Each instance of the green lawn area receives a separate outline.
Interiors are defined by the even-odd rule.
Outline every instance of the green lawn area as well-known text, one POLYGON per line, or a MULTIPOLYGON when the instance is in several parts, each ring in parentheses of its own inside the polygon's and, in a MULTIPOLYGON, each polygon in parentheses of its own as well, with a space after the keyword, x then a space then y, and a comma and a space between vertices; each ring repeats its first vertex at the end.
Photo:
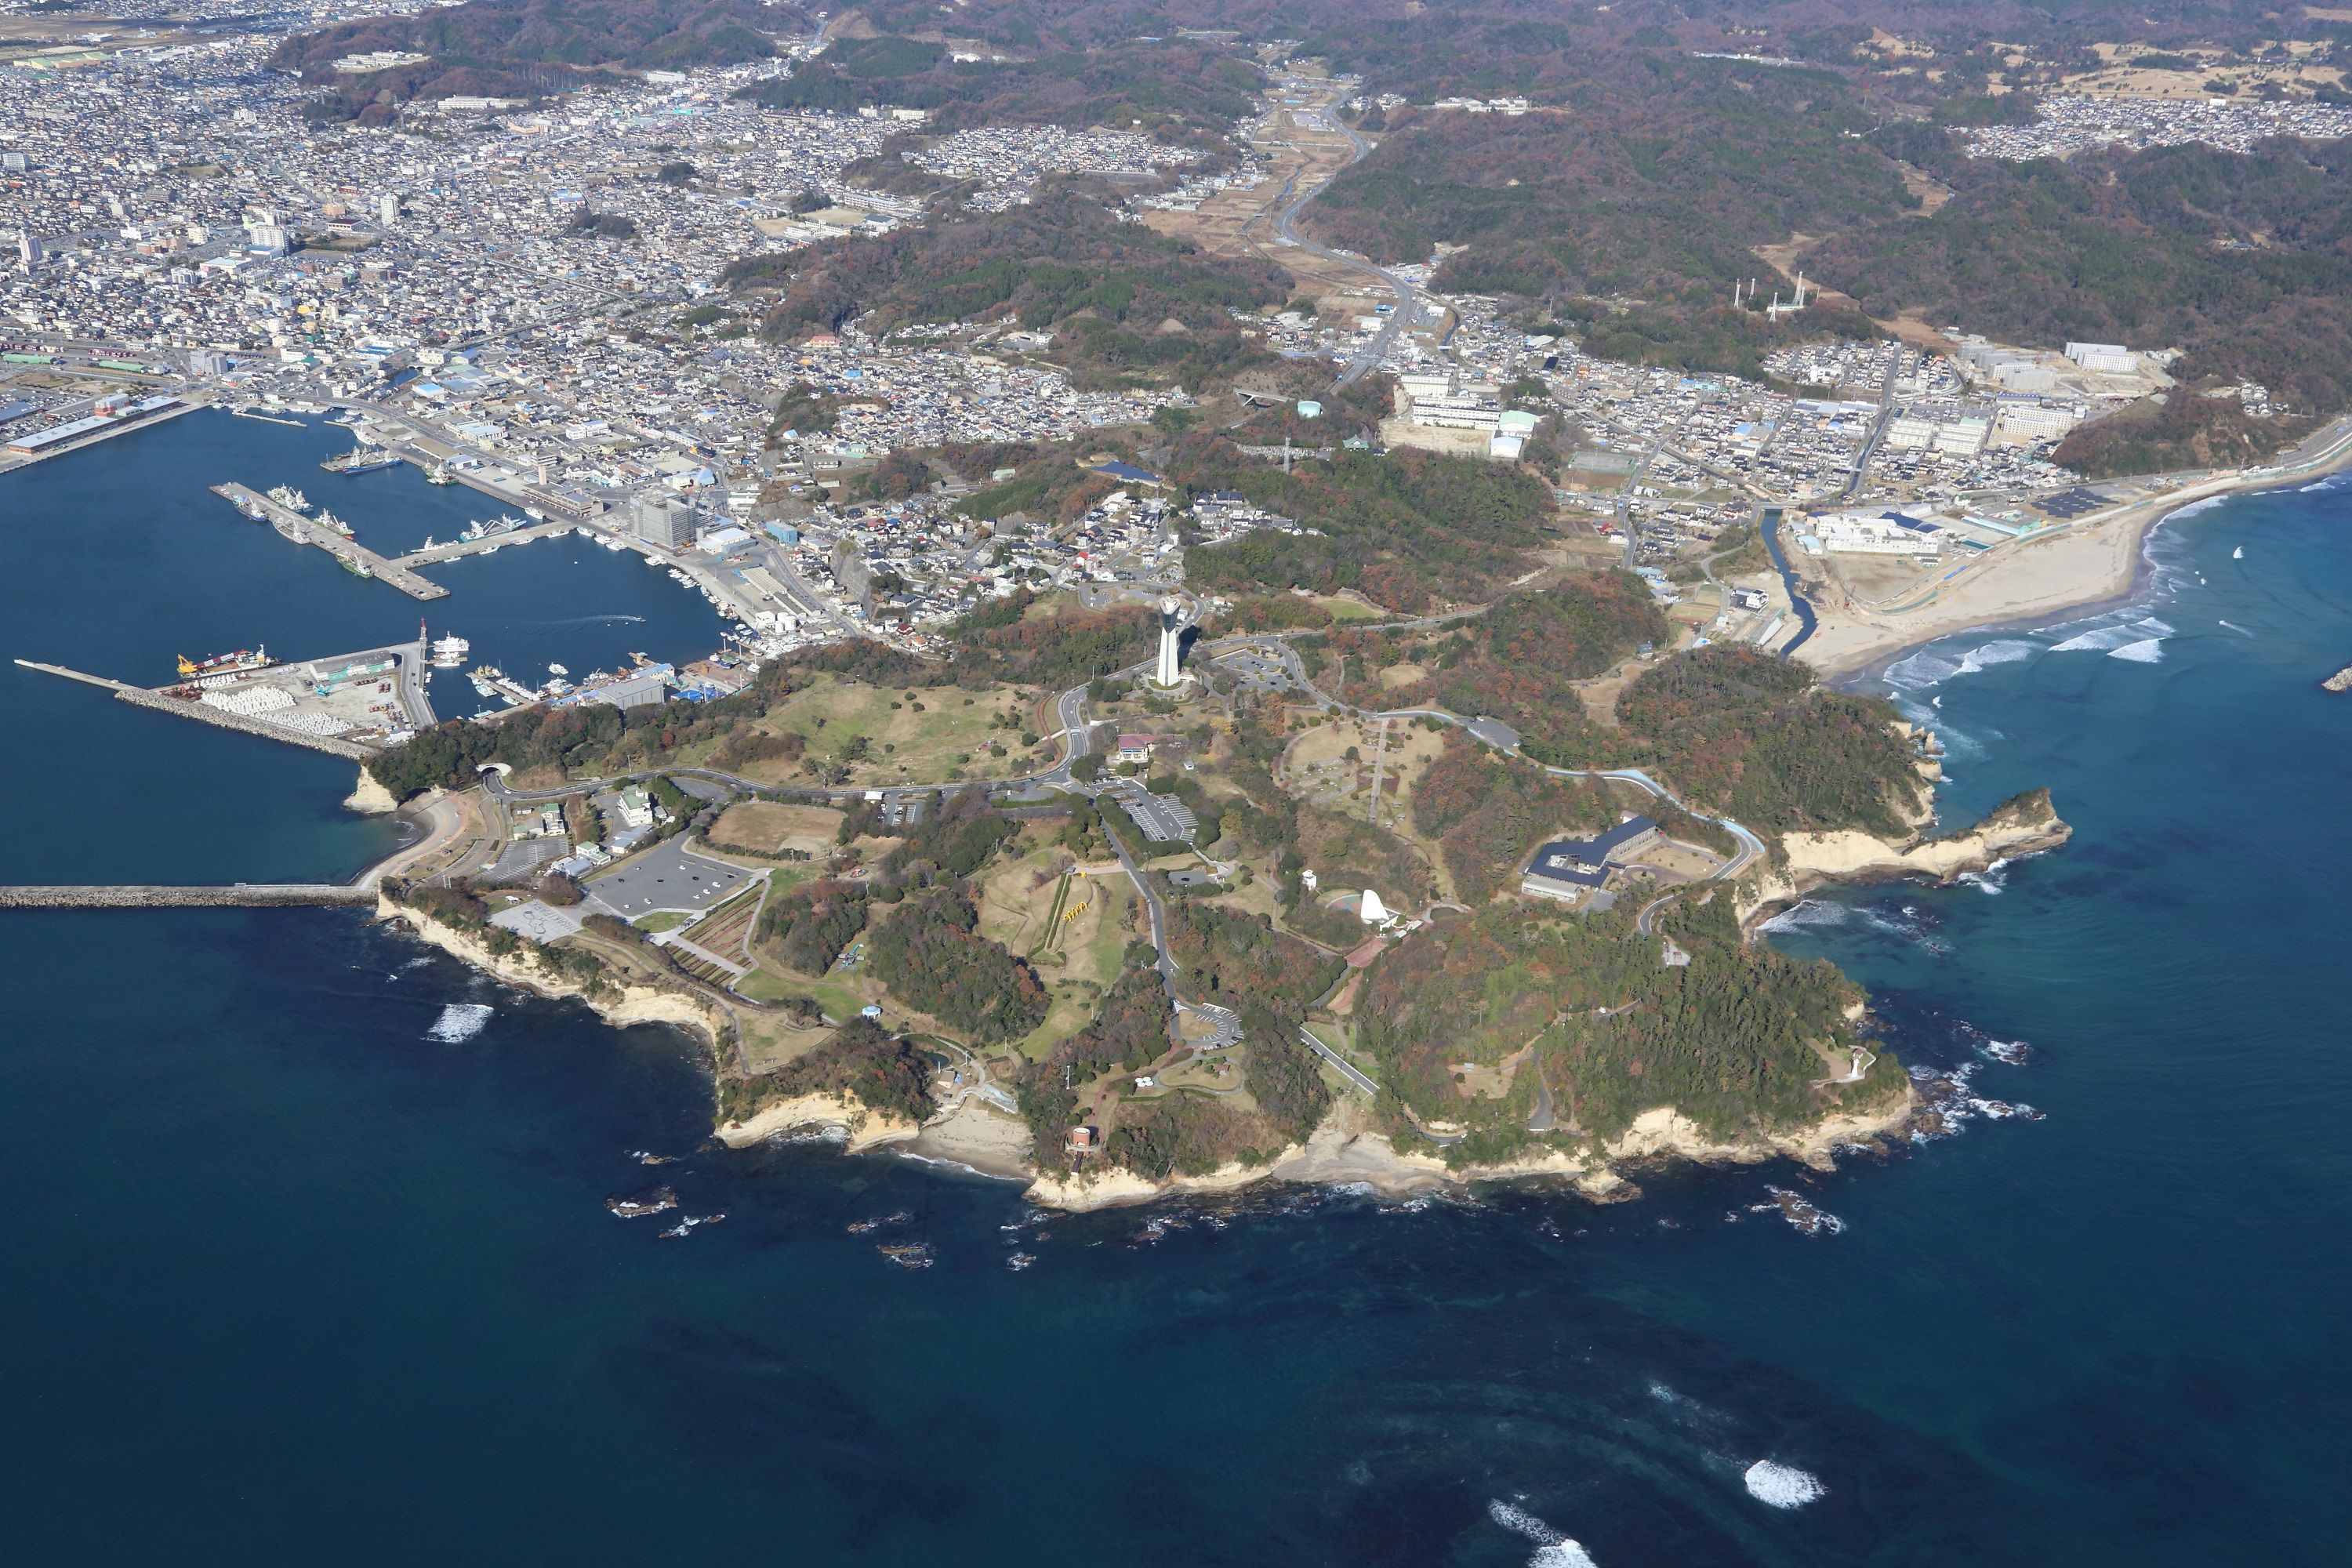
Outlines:
POLYGON ((637 929, 649 933, 658 933, 681 927, 698 918, 698 914, 671 910, 657 910, 638 918, 633 923, 637 929))

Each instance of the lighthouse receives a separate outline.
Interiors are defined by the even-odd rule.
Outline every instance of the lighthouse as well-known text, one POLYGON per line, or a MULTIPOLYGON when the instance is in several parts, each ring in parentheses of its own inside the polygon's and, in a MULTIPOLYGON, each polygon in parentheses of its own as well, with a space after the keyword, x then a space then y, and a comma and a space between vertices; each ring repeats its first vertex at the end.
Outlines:
POLYGON ((1160 602, 1160 637, 1154 683, 1163 689, 1175 687, 1181 678, 1180 668, 1181 636, 1182 628, 1182 607, 1180 600, 1172 596, 1163 596, 1160 602))

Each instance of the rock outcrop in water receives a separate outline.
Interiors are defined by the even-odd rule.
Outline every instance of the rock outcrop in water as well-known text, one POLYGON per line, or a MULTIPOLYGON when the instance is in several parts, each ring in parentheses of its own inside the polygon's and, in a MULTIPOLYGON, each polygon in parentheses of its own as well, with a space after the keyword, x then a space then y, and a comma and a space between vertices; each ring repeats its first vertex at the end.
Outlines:
POLYGON ((2352 689, 2352 666, 2347 666, 2322 681, 2322 689, 2332 693, 2340 693, 2352 689))
POLYGON ((1985 871, 1999 862, 2058 847, 2070 838, 2073 828, 2057 816, 2048 789, 2026 791, 2000 805, 1969 830, 1944 837, 1917 836, 1906 841, 1891 840, 1853 830, 1822 833, 1790 833, 1781 839, 1786 861, 1740 881, 1738 913, 1745 922, 1784 907, 1827 881, 1868 881, 1917 877, 1947 884, 1968 873, 1985 871))

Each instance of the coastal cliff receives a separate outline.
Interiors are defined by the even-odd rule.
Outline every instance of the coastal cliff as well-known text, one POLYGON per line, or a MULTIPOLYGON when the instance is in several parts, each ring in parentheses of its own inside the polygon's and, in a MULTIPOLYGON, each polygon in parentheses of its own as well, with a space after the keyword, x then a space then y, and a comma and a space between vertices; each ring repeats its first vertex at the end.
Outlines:
POLYGON ((545 997, 583 999, 604 1020, 620 1026, 656 1022, 670 1023, 694 1029, 713 1044, 732 1037, 732 1021, 682 992, 616 983, 593 994, 583 983, 541 965, 532 956, 538 950, 528 945, 510 956, 493 953, 478 937, 424 910, 378 894, 378 918, 405 921, 421 940, 500 980, 545 997))
POLYGON ((1429 1152, 1398 1150, 1390 1137, 1367 1126, 1361 1105, 1338 1105, 1303 1144, 1293 1144, 1266 1164, 1228 1164, 1205 1174, 1152 1179, 1120 1170, 1036 1176, 1024 1195, 1037 1205, 1077 1213, 1148 1203, 1163 1198, 1223 1194, 1265 1182, 1316 1185, 1363 1185, 1388 1195, 1462 1188, 1475 1182, 1559 1178, 1596 1203, 1638 1198, 1641 1190, 1620 1168, 1669 1161, 1715 1165, 1753 1165, 1785 1157, 1826 1172, 1839 1152, 1901 1133, 1920 1109, 1919 1097, 1906 1082, 1898 1100, 1879 1109, 1839 1110, 1799 1129, 1717 1140, 1673 1107, 1656 1107, 1637 1117, 1624 1133, 1597 1150, 1553 1151, 1528 1158, 1454 1168, 1429 1152))
POLYGON ((923 1131, 922 1124, 902 1115, 874 1110, 847 1093, 808 1093, 770 1103, 743 1117, 719 1122, 714 1135, 730 1148, 747 1147, 786 1131, 810 1127, 842 1129, 846 1135, 845 1152, 854 1152, 917 1138, 923 1131))
POLYGON ((1737 912, 1744 923, 1791 904, 1817 887, 1834 881, 1871 881, 1916 877, 1948 883, 1967 873, 1982 872, 2000 861, 2055 848, 2068 840, 2073 829, 2057 816, 2048 789, 2034 789, 2003 801, 1970 829, 1954 835, 1893 840, 1853 830, 1822 833, 1789 833, 1782 838, 1785 864, 1763 868, 1738 883, 1737 912))

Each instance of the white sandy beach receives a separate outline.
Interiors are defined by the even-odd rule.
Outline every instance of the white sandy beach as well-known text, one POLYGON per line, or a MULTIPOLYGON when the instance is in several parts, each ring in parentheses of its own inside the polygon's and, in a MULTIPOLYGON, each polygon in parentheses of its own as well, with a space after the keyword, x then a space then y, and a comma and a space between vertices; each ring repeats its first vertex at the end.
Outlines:
POLYGON ((2202 480, 2000 548, 1915 608, 1891 613, 1866 610, 1817 578, 1807 584, 1817 595, 1818 630, 1796 653, 1831 679, 1881 667, 1908 649, 1957 632, 2053 618, 2130 594, 2143 567, 2145 536, 2161 520, 2197 501, 2253 490, 2307 483, 2352 465, 2352 421, 2306 443, 2307 458, 2202 480))

